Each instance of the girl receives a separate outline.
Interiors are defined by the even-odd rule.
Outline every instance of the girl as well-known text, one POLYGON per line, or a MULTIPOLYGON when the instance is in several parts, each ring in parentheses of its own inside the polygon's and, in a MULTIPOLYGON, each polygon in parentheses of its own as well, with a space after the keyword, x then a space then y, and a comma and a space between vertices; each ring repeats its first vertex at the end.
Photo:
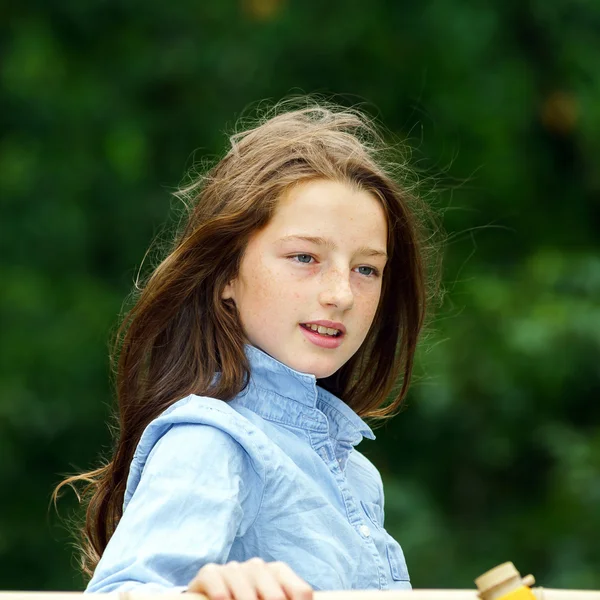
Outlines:
POLYGON ((149 277, 119 329, 116 373, 121 426, 113 458, 107 465, 61 483, 88 482, 87 520, 83 531, 83 568, 92 576, 88 592, 185 590, 203 592, 213 600, 308 600, 313 590, 378 589, 411 589, 401 546, 384 531, 383 490, 379 471, 353 447, 364 438, 375 438, 363 417, 386 417, 397 409, 408 388, 418 336, 424 321, 428 277, 422 206, 392 178, 390 166, 379 159, 385 145, 368 120, 357 111, 310 103, 294 110, 284 103, 256 127, 231 136, 231 150, 210 172, 179 193, 190 212, 168 255, 149 277), (391 403, 386 402, 399 378, 403 380, 391 403))

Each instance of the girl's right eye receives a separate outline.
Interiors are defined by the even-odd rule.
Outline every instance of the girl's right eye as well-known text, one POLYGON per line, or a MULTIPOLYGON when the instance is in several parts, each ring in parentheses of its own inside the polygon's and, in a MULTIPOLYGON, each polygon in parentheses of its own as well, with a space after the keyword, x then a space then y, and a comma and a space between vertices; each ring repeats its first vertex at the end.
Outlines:
POLYGON ((291 259, 296 259, 295 261, 300 263, 303 264, 310 264, 310 261, 315 259, 311 255, 307 254, 298 254, 287 257, 291 259), (309 260, 304 260, 307 259, 309 260))

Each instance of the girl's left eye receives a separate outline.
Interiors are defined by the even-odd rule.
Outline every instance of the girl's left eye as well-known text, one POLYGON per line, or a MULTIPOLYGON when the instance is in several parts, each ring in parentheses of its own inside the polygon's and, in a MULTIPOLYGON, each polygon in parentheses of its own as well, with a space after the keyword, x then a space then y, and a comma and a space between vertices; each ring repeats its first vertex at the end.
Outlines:
POLYGON ((361 272, 361 274, 367 276, 371 277, 376 276, 378 275, 378 271, 375 268, 367 266, 361 266, 357 268, 360 269, 365 269, 369 271, 370 272, 361 272))

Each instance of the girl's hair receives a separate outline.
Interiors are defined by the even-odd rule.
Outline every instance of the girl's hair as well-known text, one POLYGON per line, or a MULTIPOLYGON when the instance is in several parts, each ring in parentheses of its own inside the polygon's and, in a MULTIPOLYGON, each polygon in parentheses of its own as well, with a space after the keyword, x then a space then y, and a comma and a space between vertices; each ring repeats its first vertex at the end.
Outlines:
POLYGON ((97 470, 67 478, 54 490, 54 500, 63 484, 86 483, 83 495, 88 507, 82 532, 82 570, 90 577, 121 517, 129 466, 144 428, 174 402, 192 393, 228 401, 245 388, 250 370, 244 350, 245 338, 235 305, 220 298, 224 286, 236 276, 248 239, 268 223, 281 196, 292 185, 319 178, 342 182, 373 194, 382 203, 388 223, 388 262, 384 271, 380 302, 371 329, 358 352, 332 376, 318 381, 320 385, 339 397, 363 417, 387 417, 397 410, 408 388, 419 334, 424 323, 426 307, 439 290, 439 253, 431 241, 432 213, 407 184, 410 172, 404 163, 385 158, 399 148, 387 145, 371 120, 359 111, 309 99, 284 101, 267 111, 250 128, 230 136, 231 149, 212 169, 175 193, 187 207, 186 217, 166 257, 135 292, 134 303, 117 330, 112 355, 119 410, 119 426, 113 458, 97 470))

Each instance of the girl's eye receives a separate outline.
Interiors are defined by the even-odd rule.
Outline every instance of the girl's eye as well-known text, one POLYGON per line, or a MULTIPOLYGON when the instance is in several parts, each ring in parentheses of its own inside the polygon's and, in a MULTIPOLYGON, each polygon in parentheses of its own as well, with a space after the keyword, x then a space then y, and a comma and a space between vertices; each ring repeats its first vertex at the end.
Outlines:
POLYGON ((310 261, 314 259, 311 255, 305 254, 298 254, 290 257, 290 258, 295 259, 299 262, 303 264, 310 264, 310 261))
POLYGON ((377 270, 375 268, 366 266, 360 266, 361 267, 358 267, 359 271, 361 274, 369 277, 373 277, 378 275, 379 274, 377 270), (369 272, 360 271, 361 269, 366 270, 369 272))
MULTIPOLYGON (((312 264, 315 259, 312 255, 306 254, 298 254, 287 257, 295 262, 303 264, 312 264)), ((371 278, 379 276, 379 272, 376 268, 367 266, 359 266, 358 269, 360 274, 367 277, 371 278)))

